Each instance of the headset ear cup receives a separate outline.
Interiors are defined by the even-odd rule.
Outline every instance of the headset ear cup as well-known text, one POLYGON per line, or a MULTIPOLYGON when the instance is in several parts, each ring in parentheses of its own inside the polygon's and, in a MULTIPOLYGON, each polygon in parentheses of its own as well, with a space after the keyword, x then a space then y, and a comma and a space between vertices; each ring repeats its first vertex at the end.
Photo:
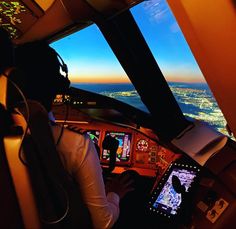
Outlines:
POLYGON ((68 67, 67 66, 60 55, 55 51, 57 56, 60 63, 61 70, 64 72, 66 77, 68 77, 68 67))
POLYGON ((60 74, 58 77, 57 82, 55 86, 55 90, 57 94, 66 94, 68 91, 70 84, 70 79, 69 81, 68 77, 64 77, 64 76, 60 74))
POLYGON ((54 52, 57 57, 58 61, 59 66, 60 64, 60 69, 64 74, 64 75, 60 73, 59 74, 57 77, 55 84, 55 93, 58 94, 66 94, 68 91, 70 84, 70 80, 68 78, 68 68, 67 66, 60 55, 53 49, 54 52))
POLYGON ((63 64, 61 66, 61 70, 66 74, 66 78, 68 78, 68 69, 67 65, 63 62, 63 64))

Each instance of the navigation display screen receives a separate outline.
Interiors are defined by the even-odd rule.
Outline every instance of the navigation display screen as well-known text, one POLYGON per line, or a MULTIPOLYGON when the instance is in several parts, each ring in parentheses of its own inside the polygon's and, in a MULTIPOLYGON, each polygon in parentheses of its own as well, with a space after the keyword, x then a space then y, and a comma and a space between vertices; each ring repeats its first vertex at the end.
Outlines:
MULTIPOLYGON (((116 155, 116 161, 119 162, 128 162, 130 158, 131 142, 131 137, 132 137, 130 133, 120 132, 106 132, 106 135, 110 135, 111 137, 115 137, 119 142, 119 144, 116 155)), ((109 161, 110 154, 109 150, 105 149, 103 149, 102 154, 102 160, 105 161, 109 161)))
POLYGON ((171 169, 167 172, 162 180, 165 182, 160 182, 157 186, 153 191, 151 200, 149 204, 150 210, 154 212, 163 216, 172 217, 176 216, 181 207, 181 204, 183 200, 183 195, 185 195, 191 191, 195 183, 197 175, 199 171, 194 165, 192 168, 187 167, 183 166, 171 166, 171 169), (173 184, 173 176, 177 177, 179 184, 179 190, 176 191, 173 184), (182 189, 182 192, 178 191, 182 189))

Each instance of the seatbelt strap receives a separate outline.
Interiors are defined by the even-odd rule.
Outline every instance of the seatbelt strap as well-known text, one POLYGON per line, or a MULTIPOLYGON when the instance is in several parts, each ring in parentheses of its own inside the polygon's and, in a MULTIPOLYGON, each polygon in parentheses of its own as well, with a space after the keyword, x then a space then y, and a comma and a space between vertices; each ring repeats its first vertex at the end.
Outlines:
POLYGON ((7 87, 7 79, 4 75, 0 75, 0 89, 1 87, 0 94, 0 103, 5 107, 6 107, 6 103, 7 87))
MULTIPOLYGON (((21 144, 23 139, 22 136, 8 136, 4 137, 3 141, 5 149, 6 156, 13 181, 15 189, 22 215, 25 228, 29 228, 40 229, 40 223, 39 216, 37 211, 36 202, 34 197, 32 188, 28 171, 27 167, 19 160, 19 153, 21 149, 21 144)), ((16 114, 12 116, 17 125, 23 126, 25 132, 26 123, 22 116, 16 114)))
MULTIPOLYGON (((10 135, 3 137, 3 142, 10 172, 14 185, 24 224, 25 228, 29 228, 40 229, 40 224, 39 215, 37 211, 36 203, 30 181, 30 179, 27 167, 19 160, 19 153, 21 149, 21 144, 23 140, 23 135, 10 135)), ((0 102, 6 109, 7 87, 7 79, 4 75, 0 75, 0 85, 1 89, 0 98, 0 102)), ((21 126, 23 129, 24 134, 26 131, 27 124, 23 116, 19 114, 11 114, 16 126, 21 126)))

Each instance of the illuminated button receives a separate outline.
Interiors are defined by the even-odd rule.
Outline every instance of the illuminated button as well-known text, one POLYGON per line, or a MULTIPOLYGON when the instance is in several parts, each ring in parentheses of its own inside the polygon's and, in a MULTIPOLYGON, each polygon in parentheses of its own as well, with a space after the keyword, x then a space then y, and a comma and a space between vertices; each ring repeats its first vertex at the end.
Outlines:
POLYGON ((156 146, 152 146, 151 149, 153 151, 157 151, 157 147, 156 146))
POLYGON ((152 163, 156 163, 156 157, 151 157, 150 159, 149 157, 149 162, 152 163))
POLYGON ((88 100, 87 105, 96 105, 96 101, 89 101, 88 100))
POLYGON ((156 152, 153 152, 153 151, 148 154, 151 156, 156 156, 156 152))

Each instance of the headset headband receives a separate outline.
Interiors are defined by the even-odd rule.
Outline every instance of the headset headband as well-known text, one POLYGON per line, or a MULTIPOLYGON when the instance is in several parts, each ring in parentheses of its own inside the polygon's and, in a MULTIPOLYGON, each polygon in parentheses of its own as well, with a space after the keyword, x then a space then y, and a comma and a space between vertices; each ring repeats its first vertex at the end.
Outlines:
POLYGON ((67 78, 68 76, 68 67, 67 66, 60 55, 55 51, 55 52, 57 56, 61 62, 60 65, 63 72, 65 72, 67 78))

